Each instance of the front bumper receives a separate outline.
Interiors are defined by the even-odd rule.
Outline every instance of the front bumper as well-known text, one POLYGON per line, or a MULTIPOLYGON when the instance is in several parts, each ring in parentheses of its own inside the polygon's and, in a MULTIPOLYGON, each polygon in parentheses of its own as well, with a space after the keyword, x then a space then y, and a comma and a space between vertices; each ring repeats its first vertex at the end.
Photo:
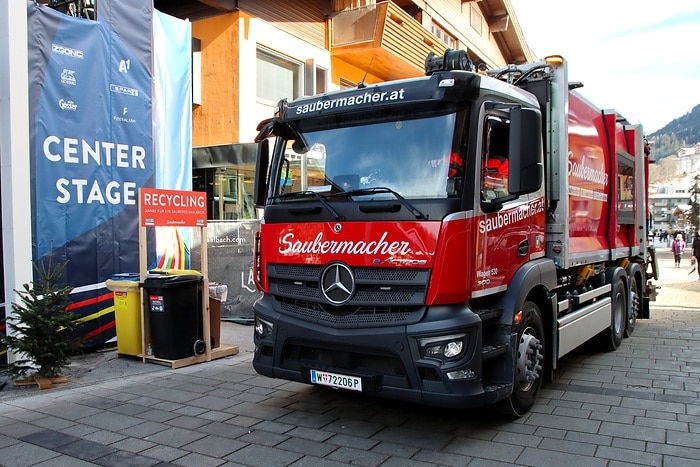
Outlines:
POLYGON ((483 381, 482 362, 481 319, 465 306, 438 306, 425 310, 422 319, 414 324, 364 327, 336 327, 280 312, 275 299, 267 294, 255 303, 256 330, 254 335, 255 349, 253 365, 257 372, 266 376, 311 384, 310 369, 362 378, 363 393, 375 396, 445 407, 470 407, 483 405, 507 396, 508 388, 489 385, 486 390, 483 381), (463 336, 464 346, 460 355, 451 359, 427 357, 423 348, 425 342, 438 340, 443 336, 463 336), (449 379, 449 373, 469 375, 460 379, 449 379))

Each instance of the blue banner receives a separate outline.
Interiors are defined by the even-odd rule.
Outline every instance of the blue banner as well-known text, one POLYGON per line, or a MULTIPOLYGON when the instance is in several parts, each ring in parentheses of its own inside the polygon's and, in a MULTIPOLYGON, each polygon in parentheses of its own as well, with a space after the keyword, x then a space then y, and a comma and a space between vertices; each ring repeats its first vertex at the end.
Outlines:
POLYGON ((151 41, 153 6, 149 0, 101 0, 98 5, 98 21, 71 17, 34 2, 27 2, 30 99, 30 148, 32 183, 33 234, 32 243, 34 261, 42 262, 52 255, 54 263, 67 260, 66 282, 75 288, 74 311, 85 316, 85 322, 94 321, 87 337, 94 337, 104 332, 114 334, 111 295, 104 287, 104 281, 116 273, 139 271, 137 190, 154 185, 151 41))

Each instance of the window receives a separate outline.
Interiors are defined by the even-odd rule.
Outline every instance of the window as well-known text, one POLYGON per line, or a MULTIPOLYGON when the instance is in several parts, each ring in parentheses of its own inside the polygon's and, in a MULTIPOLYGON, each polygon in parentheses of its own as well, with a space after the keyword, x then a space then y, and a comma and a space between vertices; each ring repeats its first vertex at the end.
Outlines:
POLYGON ((474 5, 470 5, 470 14, 469 18, 471 27, 477 32, 481 35, 483 32, 483 16, 480 11, 478 7, 474 5))
POLYGON ((306 95, 310 95, 321 94, 326 92, 327 69, 317 65, 314 59, 307 59, 305 63, 304 72, 304 91, 306 95))
POLYGON ((257 53, 256 62, 256 94, 258 98, 272 103, 276 103, 281 99, 285 98, 292 100, 300 96, 303 70, 303 63, 294 61, 265 49, 258 48, 257 53))
POLYGON ((618 222, 622 224, 633 224, 635 216, 634 208, 635 204, 634 159, 629 155, 618 152, 617 156, 618 198, 618 205, 617 210, 618 222))
POLYGON ((456 38, 450 34, 442 27, 435 22, 431 22, 431 32, 446 45, 449 49, 457 49, 457 45, 458 43, 456 38))
POLYGON ((303 137, 296 141, 288 141, 284 162, 279 169, 277 192, 281 195, 312 191, 329 195, 355 190, 384 189, 378 194, 361 194, 374 199, 382 198, 395 199, 386 189, 390 189, 409 199, 434 199, 455 198, 461 195, 463 172, 463 160, 453 142, 457 115, 452 114, 394 121, 370 121, 365 124, 303 132, 303 137))
POLYGON ((503 117, 496 115, 488 115, 486 119, 484 127, 484 144, 482 156, 482 167, 481 192, 482 200, 491 200, 505 197, 509 195, 508 186, 508 158, 509 136, 509 120, 503 117))

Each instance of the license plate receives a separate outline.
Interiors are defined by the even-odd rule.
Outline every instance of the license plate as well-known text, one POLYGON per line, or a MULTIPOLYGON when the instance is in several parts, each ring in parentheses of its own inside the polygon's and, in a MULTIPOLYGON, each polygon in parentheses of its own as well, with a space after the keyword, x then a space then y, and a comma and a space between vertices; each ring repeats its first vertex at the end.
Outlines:
POLYGON ((311 369, 310 371, 311 383, 337 388, 341 388, 356 391, 362 391, 362 383, 361 378, 357 377, 320 371, 311 369))

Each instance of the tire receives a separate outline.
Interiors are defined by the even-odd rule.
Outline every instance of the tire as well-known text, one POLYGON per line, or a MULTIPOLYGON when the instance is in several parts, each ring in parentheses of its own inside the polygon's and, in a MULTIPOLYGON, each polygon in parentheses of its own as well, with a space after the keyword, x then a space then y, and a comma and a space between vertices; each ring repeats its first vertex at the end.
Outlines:
POLYGON ((204 341, 202 340, 196 340, 193 346, 193 350, 196 355, 200 355, 205 353, 206 349, 206 345, 204 341))
POLYGON ((613 273, 608 275, 613 277, 608 281, 612 284, 611 295, 611 323, 610 327, 601 333, 601 342, 604 349, 609 351, 613 351, 617 349, 621 343, 625 332, 625 326, 627 319, 627 295, 625 285, 622 279, 624 272, 621 268, 615 268, 613 273))
POLYGON ((539 309, 535 303, 527 301, 523 304, 522 309, 523 316, 518 326, 516 357, 515 362, 513 388, 511 395, 501 403, 501 409, 507 414, 514 417, 520 417, 524 415, 532 408, 536 401, 541 387, 544 373, 545 336, 543 322, 539 309))
POLYGON ((630 337, 635 330, 637 318, 640 313, 640 307, 641 299, 637 282, 635 277, 633 274, 629 279, 629 288, 630 292, 629 295, 630 301, 627 313, 627 318, 624 333, 624 337, 630 337))

